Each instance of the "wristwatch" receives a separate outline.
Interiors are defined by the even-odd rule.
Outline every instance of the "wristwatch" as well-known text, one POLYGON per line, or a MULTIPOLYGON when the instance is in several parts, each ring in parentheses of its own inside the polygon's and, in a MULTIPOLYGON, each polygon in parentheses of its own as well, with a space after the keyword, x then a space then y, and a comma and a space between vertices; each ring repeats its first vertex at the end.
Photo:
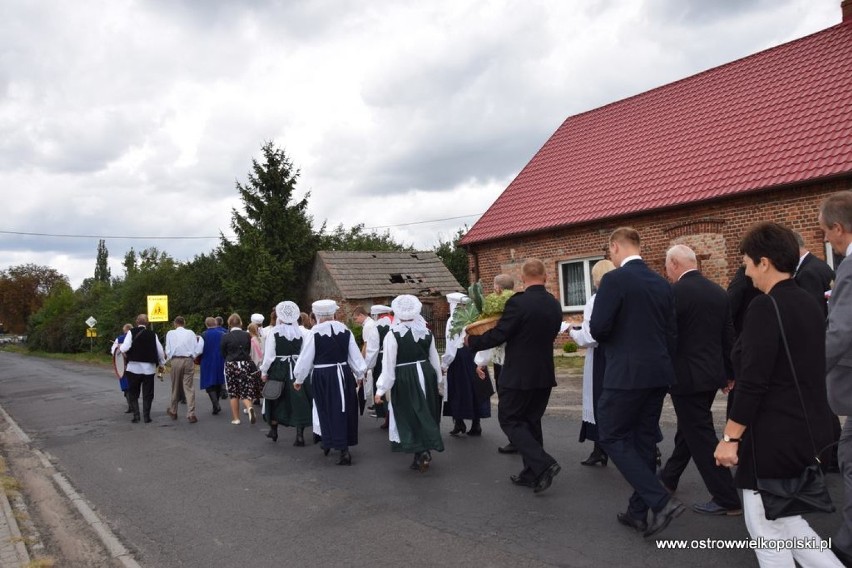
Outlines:
POLYGON ((727 443, 737 443, 741 442, 741 438, 733 438, 726 434, 723 434, 722 442, 723 441, 727 443))

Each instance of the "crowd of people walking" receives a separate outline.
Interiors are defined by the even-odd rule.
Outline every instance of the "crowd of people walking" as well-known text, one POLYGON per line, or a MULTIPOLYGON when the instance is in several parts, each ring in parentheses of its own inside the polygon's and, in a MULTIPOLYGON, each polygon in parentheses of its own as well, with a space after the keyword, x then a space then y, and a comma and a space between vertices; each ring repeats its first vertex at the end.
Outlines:
MULTIPOLYGON (((232 425, 257 421, 256 403, 260 400, 268 438, 277 443, 280 426, 295 428, 294 446, 304 446, 307 426, 326 455, 335 450, 339 466, 353 465, 352 448, 358 445, 358 416, 367 408, 385 422, 391 451, 412 455, 411 469, 425 473, 444 446, 440 428, 441 415, 452 418, 451 436, 480 436, 495 391, 487 367, 493 365, 498 399, 497 420, 509 443, 499 451, 520 453, 524 468, 509 480, 538 494, 550 488, 562 467, 546 449, 541 422, 556 382, 553 349, 558 333, 565 332, 585 351, 580 439, 594 444, 584 466, 616 466, 633 492, 614 521, 647 537, 660 533, 688 508, 675 496, 681 476, 692 460, 710 496, 690 508, 700 515, 741 516, 752 539, 774 540, 818 538, 799 510, 780 514, 768 500, 765 480, 797 479, 807 471, 818 471, 817 488, 823 471, 840 471, 845 489, 841 526, 830 549, 759 547, 755 550, 760 566, 852 566, 852 428, 848 420, 841 429, 838 417, 852 415, 852 265, 843 262, 836 272, 805 248, 802 236, 777 223, 760 221, 746 231, 740 243, 743 265, 726 290, 701 274, 698 255, 685 244, 673 244, 665 256, 666 279, 645 264, 639 232, 626 226, 615 230, 608 239, 608 259, 598 262, 591 271, 596 291, 585 305, 582 321, 563 322, 563 307, 547 289, 547 268, 539 259, 529 259, 522 265, 522 291, 512 295, 495 327, 478 335, 448 333, 445 353, 439 355, 434 336, 423 319, 419 298, 408 294, 351 314, 363 331, 360 349, 351 330, 336 318, 341 310, 333 299, 313 302, 309 316, 288 300, 273 308, 270 325, 262 328, 263 316, 255 313, 246 331, 238 313, 229 316, 226 329, 212 316, 200 336, 186 329, 183 318, 177 317, 163 347, 143 314, 118 337, 113 348, 128 357, 122 384, 133 422, 150 422, 155 369, 171 361, 172 389, 167 414, 176 421, 181 393, 186 396, 188 422, 197 422, 193 377, 196 362, 200 362, 200 387, 209 394, 213 415, 221 412, 220 400, 229 399, 232 425), (673 452, 662 466, 659 455, 660 419, 666 394, 670 396, 677 420, 673 452), (726 422, 719 437, 711 409, 718 392, 728 395, 726 422)), ((838 257, 852 254, 852 191, 826 198, 815 220, 838 257)), ((447 297, 451 313, 470 298, 455 292, 447 297)), ((515 288, 509 275, 495 277, 496 290, 515 288)))

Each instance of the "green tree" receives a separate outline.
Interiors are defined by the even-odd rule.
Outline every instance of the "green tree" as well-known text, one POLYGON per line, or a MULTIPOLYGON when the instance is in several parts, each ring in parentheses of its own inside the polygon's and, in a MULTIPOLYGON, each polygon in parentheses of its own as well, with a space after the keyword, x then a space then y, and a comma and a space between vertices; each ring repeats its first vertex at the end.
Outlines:
POLYGON ((312 228, 312 218, 307 214, 308 194, 298 200, 296 194, 296 184, 299 175, 283 150, 278 148, 270 141, 262 146, 262 161, 252 159, 252 169, 245 184, 237 181, 236 185, 243 207, 243 212, 232 209, 231 227, 236 237, 235 243, 222 236, 218 253, 223 266, 222 279, 223 290, 231 309, 266 313, 272 305, 284 299, 300 299, 317 248, 318 240, 312 228))
POLYGON ((466 289, 470 284, 470 272, 467 251, 459 245, 460 240, 464 237, 469 227, 465 226, 458 230, 456 234, 449 240, 445 241, 439 236, 439 244, 435 247, 434 251, 441 259, 445 265, 462 286, 466 289))
POLYGON ((318 249, 328 251, 414 251, 412 246, 399 243, 394 240, 388 231, 381 234, 375 231, 366 232, 362 223, 347 229, 340 223, 331 233, 326 233, 323 226, 320 233, 318 249))
POLYGON ((110 283, 111 272, 108 266, 108 251, 105 244, 105 240, 101 239, 98 244, 95 270, 94 275, 94 280, 99 282, 110 283))

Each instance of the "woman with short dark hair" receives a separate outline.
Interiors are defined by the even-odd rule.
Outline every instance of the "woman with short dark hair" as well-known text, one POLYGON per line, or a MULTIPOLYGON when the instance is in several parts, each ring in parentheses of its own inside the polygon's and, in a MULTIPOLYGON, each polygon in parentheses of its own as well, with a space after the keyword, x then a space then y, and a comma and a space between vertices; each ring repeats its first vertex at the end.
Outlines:
POLYGON ((251 338, 248 332, 241 329, 242 321, 239 315, 235 313, 228 318, 229 332, 222 337, 221 344, 221 351, 225 361, 225 378, 228 391, 230 395, 230 403, 232 414, 232 424, 236 425, 240 424, 238 400, 242 400, 243 404, 247 411, 251 425, 256 422, 256 416, 252 401, 260 397, 260 372, 251 358, 251 338))
MULTIPOLYGON (((736 393, 724 431, 723 440, 719 442, 714 455, 718 464, 727 467, 738 465, 734 483, 743 490, 743 506, 746 525, 752 538, 773 541, 792 539, 807 540, 820 538, 800 515, 767 520, 762 498, 757 491, 757 478, 798 478, 815 460, 815 448, 822 449, 832 441, 831 416, 826 397, 824 348, 825 340, 824 317, 814 298, 796 285, 792 278, 798 262, 798 246, 792 231, 776 223, 764 222, 751 227, 742 240, 740 248, 747 274, 762 293, 752 301, 744 318, 743 330, 732 351, 736 385, 736 393), (784 343, 785 335, 801 392, 800 397, 784 343)), ((774 547, 754 549, 760 566, 793 566, 795 562, 802 566, 842 566, 830 550, 786 549, 774 547)))

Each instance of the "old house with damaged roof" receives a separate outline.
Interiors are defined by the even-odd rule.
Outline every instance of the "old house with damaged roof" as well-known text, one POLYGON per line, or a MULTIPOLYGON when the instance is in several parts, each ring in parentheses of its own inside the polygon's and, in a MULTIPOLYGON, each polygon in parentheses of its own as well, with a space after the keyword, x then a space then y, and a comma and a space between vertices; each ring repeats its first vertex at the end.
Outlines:
POLYGON ((813 253, 835 264, 817 224, 818 203, 832 192, 852 189, 852 0, 841 2, 842 22, 825 30, 620 101, 566 119, 460 242, 467 249, 472 279, 488 283, 501 271, 518 276, 524 259, 534 257, 546 262, 549 289, 561 302, 566 315, 578 316, 592 291, 590 267, 606 254, 609 233, 618 226, 633 226, 643 237, 643 256, 651 267, 664 274, 664 254, 671 245, 682 243, 695 249, 705 274, 725 287, 741 262, 738 243, 746 228, 758 220, 774 220, 800 232, 813 253))
POLYGON ((462 287, 434 251, 397 252, 320 251, 315 257, 306 294, 308 302, 324 298, 335 299, 342 310, 338 317, 348 318, 356 306, 364 307, 368 313, 372 304, 382 304, 389 305, 393 298, 402 294, 411 294, 417 296, 423 304, 421 312, 435 335, 437 345, 443 346, 446 323, 449 313, 449 307, 445 297, 446 293, 463 291, 462 287))

